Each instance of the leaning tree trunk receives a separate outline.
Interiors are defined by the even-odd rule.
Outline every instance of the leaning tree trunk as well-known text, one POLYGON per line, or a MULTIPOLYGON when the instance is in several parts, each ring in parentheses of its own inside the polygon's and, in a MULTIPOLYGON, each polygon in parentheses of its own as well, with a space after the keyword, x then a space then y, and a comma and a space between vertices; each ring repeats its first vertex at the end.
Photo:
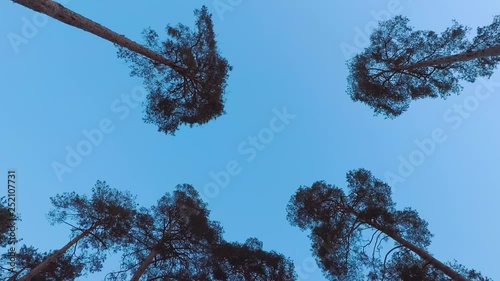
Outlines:
MULTIPOLYGON (((18 281, 27 281, 31 279, 39 274, 49 266, 51 262, 55 261, 59 257, 65 253, 69 248, 75 244, 84 237, 90 234, 98 225, 94 225, 80 234, 74 238, 63 247, 51 255, 39 264, 25 275, 18 281)), ((10 278, 9 277, 8 281, 16 281, 14 276, 10 278)))
POLYGON ((35 11, 42 13, 67 24, 73 26, 91 33, 132 51, 140 54, 154 61, 167 66, 184 76, 188 76, 186 70, 176 64, 172 61, 167 59, 161 55, 105 27, 66 8, 60 4, 49 0, 12 0, 12 1, 35 11))
POLYGON ((131 279, 131 281, 138 281, 140 277, 141 277, 152 262, 154 258, 158 252, 159 247, 167 240, 171 232, 174 227, 174 223, 171 223, 168 228, 163 235, 156 245, 155 244, 146 258, 141 264, 137 270, 134 274, 131 279))
POLYGON ((418 247, 404 239, 396 233, 389 233, 383 232, 401 245, 412 251, 437 269, 441 271, 448 276, 454 280, 459 281, 468 281, 468 280, 451 268, 435 258, 427 252, 419 247, 418 247))
POLYGON ((435 58, 435 59, 426 60, 398 68, 400 71, 413 69, 425 67, 430 67, 445 64, 449 64, 459 62, 467 61, 476 59, 486 57, 500 56, 500 46, 494 46, 487 48, 483 49, 474 51, 469 51, 453 55, 435 58))
MULTIPOLYGON (((364 220, 364 224, 365 223, 378 230, 382 232, 404 247, 410 250, 419 256, 437 269, 442 272, 453 280, 458 281, 469 281, 464 277, 450 267, 435 258, 430 254, 421 248, 408 241, 401 237, 401 236, 391 229, 384 228, 369 221, 364 220)), ((351 209, 347 211, 353 215, 358 218, 360 217, 359 213, 351 209)))
POLYGON ((146 258, 141 264, 137 271, 134 274, 130 280, 131 281, 138 281, 139 279, 144 273, 148 267, 152 262, 157 253, 157 251, 156 247, 154 247, 146 258))

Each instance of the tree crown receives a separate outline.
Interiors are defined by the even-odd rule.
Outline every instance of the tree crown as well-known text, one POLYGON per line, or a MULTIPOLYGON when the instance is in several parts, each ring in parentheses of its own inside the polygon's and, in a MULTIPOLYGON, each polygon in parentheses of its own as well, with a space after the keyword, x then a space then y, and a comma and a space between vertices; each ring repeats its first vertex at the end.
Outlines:
POLYGON ((370 36, 370 45, 361 53, 357 55, 347 63, 350 71, 347 92, 353 100, 363 102, 372 108, 376 114, 382 114, 390 119, 398 116, 408 109, 411 101, 426 98, 445 98, 452 94, 458 94, 462 88, 460 81, 474 82, 477 77, 489 77, 500 60, 500 43, 497 38, 500 33, 500 16, 496 16, 493 23, 489 26, 478 28, 477 35, 473 40, 469 40, 467 36, 469 28, 455 22, 440 34, 433 31, 421 30, 414 30, 409 24, 409 20, 402 16, 397 16, 391 19, 380 23, 370 36), (496 53, 491 51, 495 47, 496 53))
POLYGON ((147 102, 145 121, 157 125, 159 130, 173 135, 180 125, 185 124, 192 126, 196 124, 200 125, 224 114, 224 95, 228 73, 232 68, 224 58, 220 56, 215 37, 211 15, 205 5, 199 10, 195 10, 196 22, 196 30, 192 31, 185 25, 179 24, 175 27, 168 25, 166 31, 168 38, 160 43, 159 34, 150 28, 143 31, 146 47, 160 54, 184 70, 180 72, 144 57, 123 47, 119 47, 118 56, 131 63, 131 75, 144 78, 145 85, 149 92, 147 102))

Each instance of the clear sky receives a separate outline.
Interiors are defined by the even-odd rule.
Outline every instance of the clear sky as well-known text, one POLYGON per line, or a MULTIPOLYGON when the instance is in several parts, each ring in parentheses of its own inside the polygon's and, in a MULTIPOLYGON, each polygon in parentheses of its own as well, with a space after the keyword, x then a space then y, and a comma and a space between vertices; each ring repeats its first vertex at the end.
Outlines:
MULTIPOLYGON (((18 177, 18 210, 22 217, 17 234, 25 243, 47 250, 59 248, 68 241, 69 227, 51 226, 44 215, 51 209, 49 197, 65 192, 89 193, 96 180, 106 180, 111 187, 130 190, 144 207, 153 205, 160 196, 182 183, 192 184, 207 199, 212 219, 222 222, 227 240, 243 242, 247 237, 258 237, 266 250, 275 250, 293 259, 299 272, 300 280, 321 281, 326 279, 311 261, 309 234, 291 226, 286 219, 285 205, 298 187, 321 179, 344 188, 346 171, 364 167, 383 180, 393 174, 400 177, 394 184, 394 199, 398 207, 413 207, 427 221, 434 237, 429 250, 441 261, 455 260, 496 280, 500 279, 498 260, 500 229, 498 223, 500 188, 498 183, 500 143, 500 70, 488 81, 465 85, 462 94, 443 100, 427 100, 413 103, 408 112, 393 121, 373 116, 372 110, 363 104, 352 102, 345 92, 347 75, 346 60, 366 44, 366 33, 376 20, 399 14, 408 16, 412 25, 419 29, 443 30, 455 20, 474 28, 488 24, 500 11, 500 4, 497 0, 481 1, 415 1, 409 0, 355 1, 261 1, 230 0, 210 1, 167 1, 153 0, 146 2, 65 0, 67 7, 131 39, 140 40, 142 29, 149 26, 161 32, 168 23, 194 25, 193 10, 206 4, 212 13, 220 50, 234 68, 230 74, 225 115, 201 127, 182 127, 174 137, 165 135, 142 121, 141 79, 129 77, 128 65, 117 57, 114 45, 93 35, 39 15, 10 1, 0 1, 0 72, 2 107, 0 111, 0 182, 6 182, 8 169, 16 168, 18 177), (101 127, 105 130, 82 159, 70 159, 71 171, 54 172, 54 163, 66 165, 67 149, 85 151, 86 136, 101 127), (229 168, 233 173, 225 182, 221 173, 229 168), (253 137, 260 139, 256 147, 250 143, 253 137)), ((116 257, 106 264, 106 271, 118 268, 116 257)), ((88 280, 102 280, 106 272, 88 276, 88 280)), ((0 194, 6 194, 6 185, 0 194)))

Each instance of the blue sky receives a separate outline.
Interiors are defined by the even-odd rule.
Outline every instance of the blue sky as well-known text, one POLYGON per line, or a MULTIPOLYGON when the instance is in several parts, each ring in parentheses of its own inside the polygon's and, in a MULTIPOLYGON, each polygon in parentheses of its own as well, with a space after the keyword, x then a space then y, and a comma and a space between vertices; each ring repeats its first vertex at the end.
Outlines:
MULTIPOLYGON (((190 26, 194 23, 193 10, 206 4, 212 14, 220 50, 234 68, 228 81, 226 109, 227 114, 201 127, 182 127, 174 137, 157 132, 156 127, 142 122, 141 79, 129 77, 128 66, 116 57, 116 49, 111 43, 7 1, 0 2, 0 76, 3 108, 0 112, 0 175, 5 183, 8 169, 16 168, 18 176, 18 209, 24 220, 18 224, 18 237, 42 250, 59 248, 68 241, 69 229, 65 226, 50 226, 45 217, 50 208, 49 197, 64 192, 88 193, 97 180, 106 180, 112 187, 130 190, 144 207, 153 205, 160 196, 182 183, 193 184, 207 200, 212 218, 224 226, 226 239, 243 242, 247 237, 256 237, 263 241, 265 249, 278 251, 294 260, 301 280, 326 280, 311 261, 309 234, 287 224, 285 206, 298 187, 321 179, 344 188, 346 171, 364 167, 383 180, 394 174, 400 177, 393 185, 394 199, 399 207, 413 207, 427 221, 434 238, 429 250, 441 261, 457 260, 468 267, 479 270, 495 280, 500 278, 498 263, 500 228, 495 222, 500 211, 498 178, 500 98, 500 73, 494 74, 490 80, 465 85, 462 94, 443 100, 426 100, 413 103, 407 113, 394 120, 375 117, 367 106, 352 102, 345 92, 347 72, 345 64, 351 53, 366 46, 365 33, 375 21, 389 15, 404 14, 417 29, 444 30, 454 19, 473 28, 488 24, 500 10, 498 1, 481 1, 481 5, 472 5, 467 1, 421 1, 401 0, 333 2, 329 1, 229 1, 150 1, 146 4, 112 0, 103 2, 65 0, 67 7, 131 39, 140 41, 142 28, 150 27, 161 32, 167 24, 183 23, 190 26), (65 164, 68 150, 83 149, 87 136, 102 126, 105 130, 79 162, 73 159, 71 171, 57 174, 53 167, 55 162, 65 164), (213 176, 229 169, 233 173, 226 182, 217 182, 213 176), (250 140, 260 136, 265 142, 253 147, 250 140), (22 43, 12 44, 14 36, 24 37, 22 43), (278 118, 284 111, 291 115, 284 121, 278 118)), ((117 269, 116 259, 110 259, 105 270, 117 269)), ((102 280, 104 272, 89 276, 88 280, 102 280)))

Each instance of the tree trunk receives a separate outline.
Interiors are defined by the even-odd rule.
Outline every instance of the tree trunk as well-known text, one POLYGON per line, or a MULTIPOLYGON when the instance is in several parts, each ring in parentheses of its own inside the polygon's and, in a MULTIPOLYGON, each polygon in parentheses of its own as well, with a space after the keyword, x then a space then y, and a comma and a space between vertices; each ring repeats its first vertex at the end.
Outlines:
POLYGON ((474 51, 466 52, 448 56, 423 61, 399 68, 400 71, 413 69, 440 65, 466 61, 480 58, 487 57, 500 56, 500 46, 496 46, 488 48, 474 51))
POLYGON ((137 271, 134 274, 130 280, 131 281, 138 281, 139 279, 144 273, 148 267, 152 262, 154 258, 158 252, 159 247, 167 240, 170 234, 174 227, 174 223, 170 223, 169 227, 165 231, 163 235, 156 245, 152 248, 149 254, 146 258, 141 264, 137 271))
MULTIPOLYGON (((403 238, 395 232, 389 229, 386 229, 374 224, 370 221, 363 220, 365 223, 378 230, 390 237, 401 245, 412 251, 437 269, 441 271, 445 274, 452 279, 456 281, 470 281, 451 268, 435 258, 430 254, 424 250, 411 243, 403 238)), ((358 218, 360 217, 359 213, 349 208, 344 209, 358 218)))
POLYGON ((161 55, 129 39, 122 35, 118 34, 107 28, 66 8, 60 4, 57 3, 50 0, 12 0, 12 1, 35 11, 42 13, 67 24, 73 26, 91 33, 118 45, 140 54, 154 61, 168 66, 183 76, 187 76, 186 70, 181 67, 177 66, 174 62, 167 59, 161 55))
MULTIPOLYGON (((60 256, 64 254, 69 248, 75 244, 81 239, 86 236, 90 234, 98 225, 94 225, 80 234, 74 238, 68 243, 63 247, 51 255, 39 264, 25 275, 18 281, 26 281, 30 280, 34 277, 41 273, 45 269, 49 266, 50 263, 54 261, 60 256)), ((8 281, 15 281, 15 278, 11 277, 8 281)))
POLYGON ((452 279, 458 281, 468 281, 467 279, 451 268, 438 260, 431 255, 427 252, 420 248, 407 241, 397 234, 395 233, 391 233, 383 232, 394 240, 403 246, 412 251, 437 269, 441 271, 452 279))
POLYGON ((134 274, 130 280, 131 281, 138 281, 139 279, 144 273, 148 267, 152 262, 157 253, 157 250, 156 245, 151 251, 144 261, 143 261, 138 269, 134 274))

